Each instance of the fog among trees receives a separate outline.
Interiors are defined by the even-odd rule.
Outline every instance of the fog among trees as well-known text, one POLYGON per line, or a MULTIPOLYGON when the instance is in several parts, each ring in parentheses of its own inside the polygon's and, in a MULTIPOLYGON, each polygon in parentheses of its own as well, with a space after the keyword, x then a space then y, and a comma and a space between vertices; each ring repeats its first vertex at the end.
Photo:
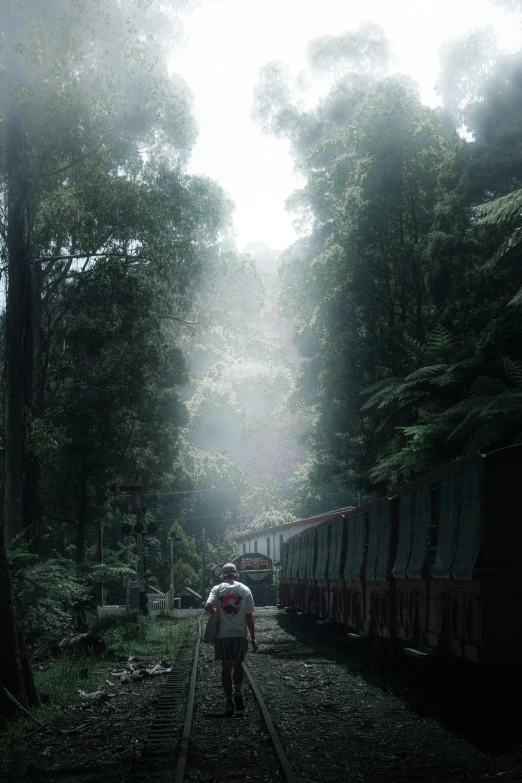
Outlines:
MULTIPOLYGON (((101 583, 120 602, 126 567, 117 556, 123 521, 122 501, 109 487, 141 483, 148 517, 159 529, 147 538, 147 583, 165 591, 170 583, 170 532, 179 536, 175 588, 209 586, 211 566, 236 556, 234 535, 360 502, 461 456, 519 443, 522 437, 522 267, 520 263, 522 195, 522 52, 507 55, 488 29, 477 29, 440 47, 439 107, 424 106, 413 78, 395 72, 393 47, 383 27, 373 22, 308 41, 306 68, 295 75, 288 63, 268 60, 252 86, 252 115, 263 132, 286 143, 303 184, 287 201, 300 236, 291 247, 270 248, 260 236, 239 250, 234 239, 234 203, 218 182, 188 173, 197 130, 190 89, 171 69, 172 49, 181 45, 192 2, 4 0, 0 13, 0 250, 3 282, 1 414, 0 641, 6 686, 25 705, 37 700, 27 650, 36 642, 84 629, 99 600, 101 583), (206 573, 201 571, 205 537, 206 573)), ((15 705, 0 690, 0 715, 11 716, 15 705)), ((518 20, 519 1, 496 0, 518 20)))

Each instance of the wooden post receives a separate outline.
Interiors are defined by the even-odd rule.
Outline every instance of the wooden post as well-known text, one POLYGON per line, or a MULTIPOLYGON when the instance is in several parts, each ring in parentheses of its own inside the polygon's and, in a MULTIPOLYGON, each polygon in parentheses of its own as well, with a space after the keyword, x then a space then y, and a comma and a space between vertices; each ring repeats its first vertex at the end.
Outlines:
MULTIPOLYGON (((103 564, 103 530, 101 521, 99 527, 97 531, 97 561, 99 564, 103 564)), ((105 605, 105 589, 102 582, 100 586, 100 604, 101 606, 105 605)))
POLYGON ((172 599, 174 602, 174 540, 173 535, 171 535, 170 542, 170 553, 171 565, 170 580, 172 591, 172 599))
POLYGON ((205 596, 206 586, 205 582, 206 560, 206 531, 204 527, 202 533, 202 583, 201 581, 202 589, 202 598, 205 602, 205 596))

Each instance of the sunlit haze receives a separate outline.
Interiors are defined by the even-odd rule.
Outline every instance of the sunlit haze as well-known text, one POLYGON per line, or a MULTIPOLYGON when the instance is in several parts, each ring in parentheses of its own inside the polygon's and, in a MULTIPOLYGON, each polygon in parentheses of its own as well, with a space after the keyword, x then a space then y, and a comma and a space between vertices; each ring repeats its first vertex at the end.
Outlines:
POLYGON ((187 21, 185 47, 174 55, 173 66, 186 80, 194 95, 194 108, 200 135, 193 152, 190 168, 191 173, 203 174, 218 180, 236 203, 235 222, 239 249, 251 241, 261 240, 276 248, 283 248, 296 239, 291 215, 285 211, 285 200, 299 183, 294 173, 286 141, 266 137, 251 119, 252 93, 261 67, 270 60, 282 60, 296 73, 305 66, 306 44, 321 34, 336 34, 355 29, 364 21, 381 24, 392 43, 396 60, 395 70, 407 74, 418 83, 423 101, 434 107, 438 102, 435 87, 438 69, 438 49, 449 38, 456 38, 477 27, 490 26, 496 35, 501 48, 512 52, 520 47, 521 27, 515 15, 484 0, 440 0, 435 4, 419 0, 375 0, 371 4, 336 0, 205 0, 187 21))

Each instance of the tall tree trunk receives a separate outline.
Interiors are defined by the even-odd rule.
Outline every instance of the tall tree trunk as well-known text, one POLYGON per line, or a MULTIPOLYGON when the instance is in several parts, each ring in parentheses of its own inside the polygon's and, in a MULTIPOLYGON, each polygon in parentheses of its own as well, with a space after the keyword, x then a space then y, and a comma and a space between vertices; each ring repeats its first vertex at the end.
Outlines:
MULTIPOLYGON (((45 375, 42 327, 42 276, 40 268, 33 268, 31 277, 32 285, 32 343, 31 347, 33 359, 31 370, 31 401, 30 410, 32 423, 41 417, 43 413, 45 382, 45 375)), ((39 458, 34 448, 32 433, 28 433, 27 454, 25 476, 26 480, 22 513, 23 517, 23 527, 32 552, 36 554, 40 554, 41 542, 42 509, 40 488, 41 480, 41 468, 39 458)))
POLYGON ((79 482, 79 498, 78 521, 76 544, 76 560, 78 565, 83 564, 85 557, 85 539, 88 520, 88 503, 87 478, 83 469, 83 460, 80 460, 80 468, 81 472, 79 482))
MULTIPOLYGON (((19 54, 13 51, 4 73, 3 88, 12 99, 5 104, 5 161, 8 191, 7 218, 8 286, 6 320, 6 420, 4 513, 0 525, 0 658, 2 665, 0 695, 0 715, 7 717, 17 710, 14 703, 7 695, 6 690, 23 705, 37 703, 37 695, 20 625, 17 617, 6 552, 6 543, 19 533, 22 527, 24 483, 24 456, 27 451, 28 410, 30 405, 33 356, 31 318, 32 294, 29 246, 31 186, 29 160, 20 117, 16 106, 15 91, 20 82, 19 54)), ((15 18, 8 13, 4 17, 4 43, 6 47, 17 40, 15 18)))
POLYGON ((29 203, 31 186, 27 151, 23 132, 16 108, 12 106, 6 117, 6 161, 8 188, 8 224, 7 228, 8 262, 8 278, 6 336, 7 373, 6 472, 6 540, 11 540, 20 533, 24 525, 24 515, 25 473, 29 458, 29 420, 31 407, 33 363, 33 326, 32 322, 33 286, 29 242, 31 216, 29 203))
POLYGON ((0 659, 2 663, 0 686, 0 715, 8 718, 17 711, 17 707, 7 694, 4 688, 21 703, 27 706, 37 703, 38 698, 19 622, 17 616, 8 566, 3 525, 0 523, 0 659))

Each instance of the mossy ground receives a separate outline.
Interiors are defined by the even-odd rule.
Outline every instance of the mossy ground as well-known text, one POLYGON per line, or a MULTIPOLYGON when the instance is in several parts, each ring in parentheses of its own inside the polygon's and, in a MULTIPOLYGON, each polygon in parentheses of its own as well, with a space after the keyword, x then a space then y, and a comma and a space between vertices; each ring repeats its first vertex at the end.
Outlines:
POLYGON ((62 783, 112 781, 122 783, 128 775, 132 759, 144 736, 159 692, 164 682, 164 677, 149 679, 126 685, 107 686, 116 679, 110 674, 131 656, 147 659, 155 663, 161 660, 172 663, 187 634, 195 633, 197 618, 172 615, 144 617, 136 614, 102 618, 92 626, 106 641, 107 653, 99 658, 88 654, 76 656, 65 655, 34 666, 34 674, 41 705, 30 709, 32 717, 21 713, 2 727, 0 734, 0 778, 4 783, 44 780, 48 783, 62 783), (86 708, 80 692, 91 693, 101 688, 116 695, 98 708, 86 708), (54 732, 72 729, 89 723, 89 729, 62 735, 54 732))

